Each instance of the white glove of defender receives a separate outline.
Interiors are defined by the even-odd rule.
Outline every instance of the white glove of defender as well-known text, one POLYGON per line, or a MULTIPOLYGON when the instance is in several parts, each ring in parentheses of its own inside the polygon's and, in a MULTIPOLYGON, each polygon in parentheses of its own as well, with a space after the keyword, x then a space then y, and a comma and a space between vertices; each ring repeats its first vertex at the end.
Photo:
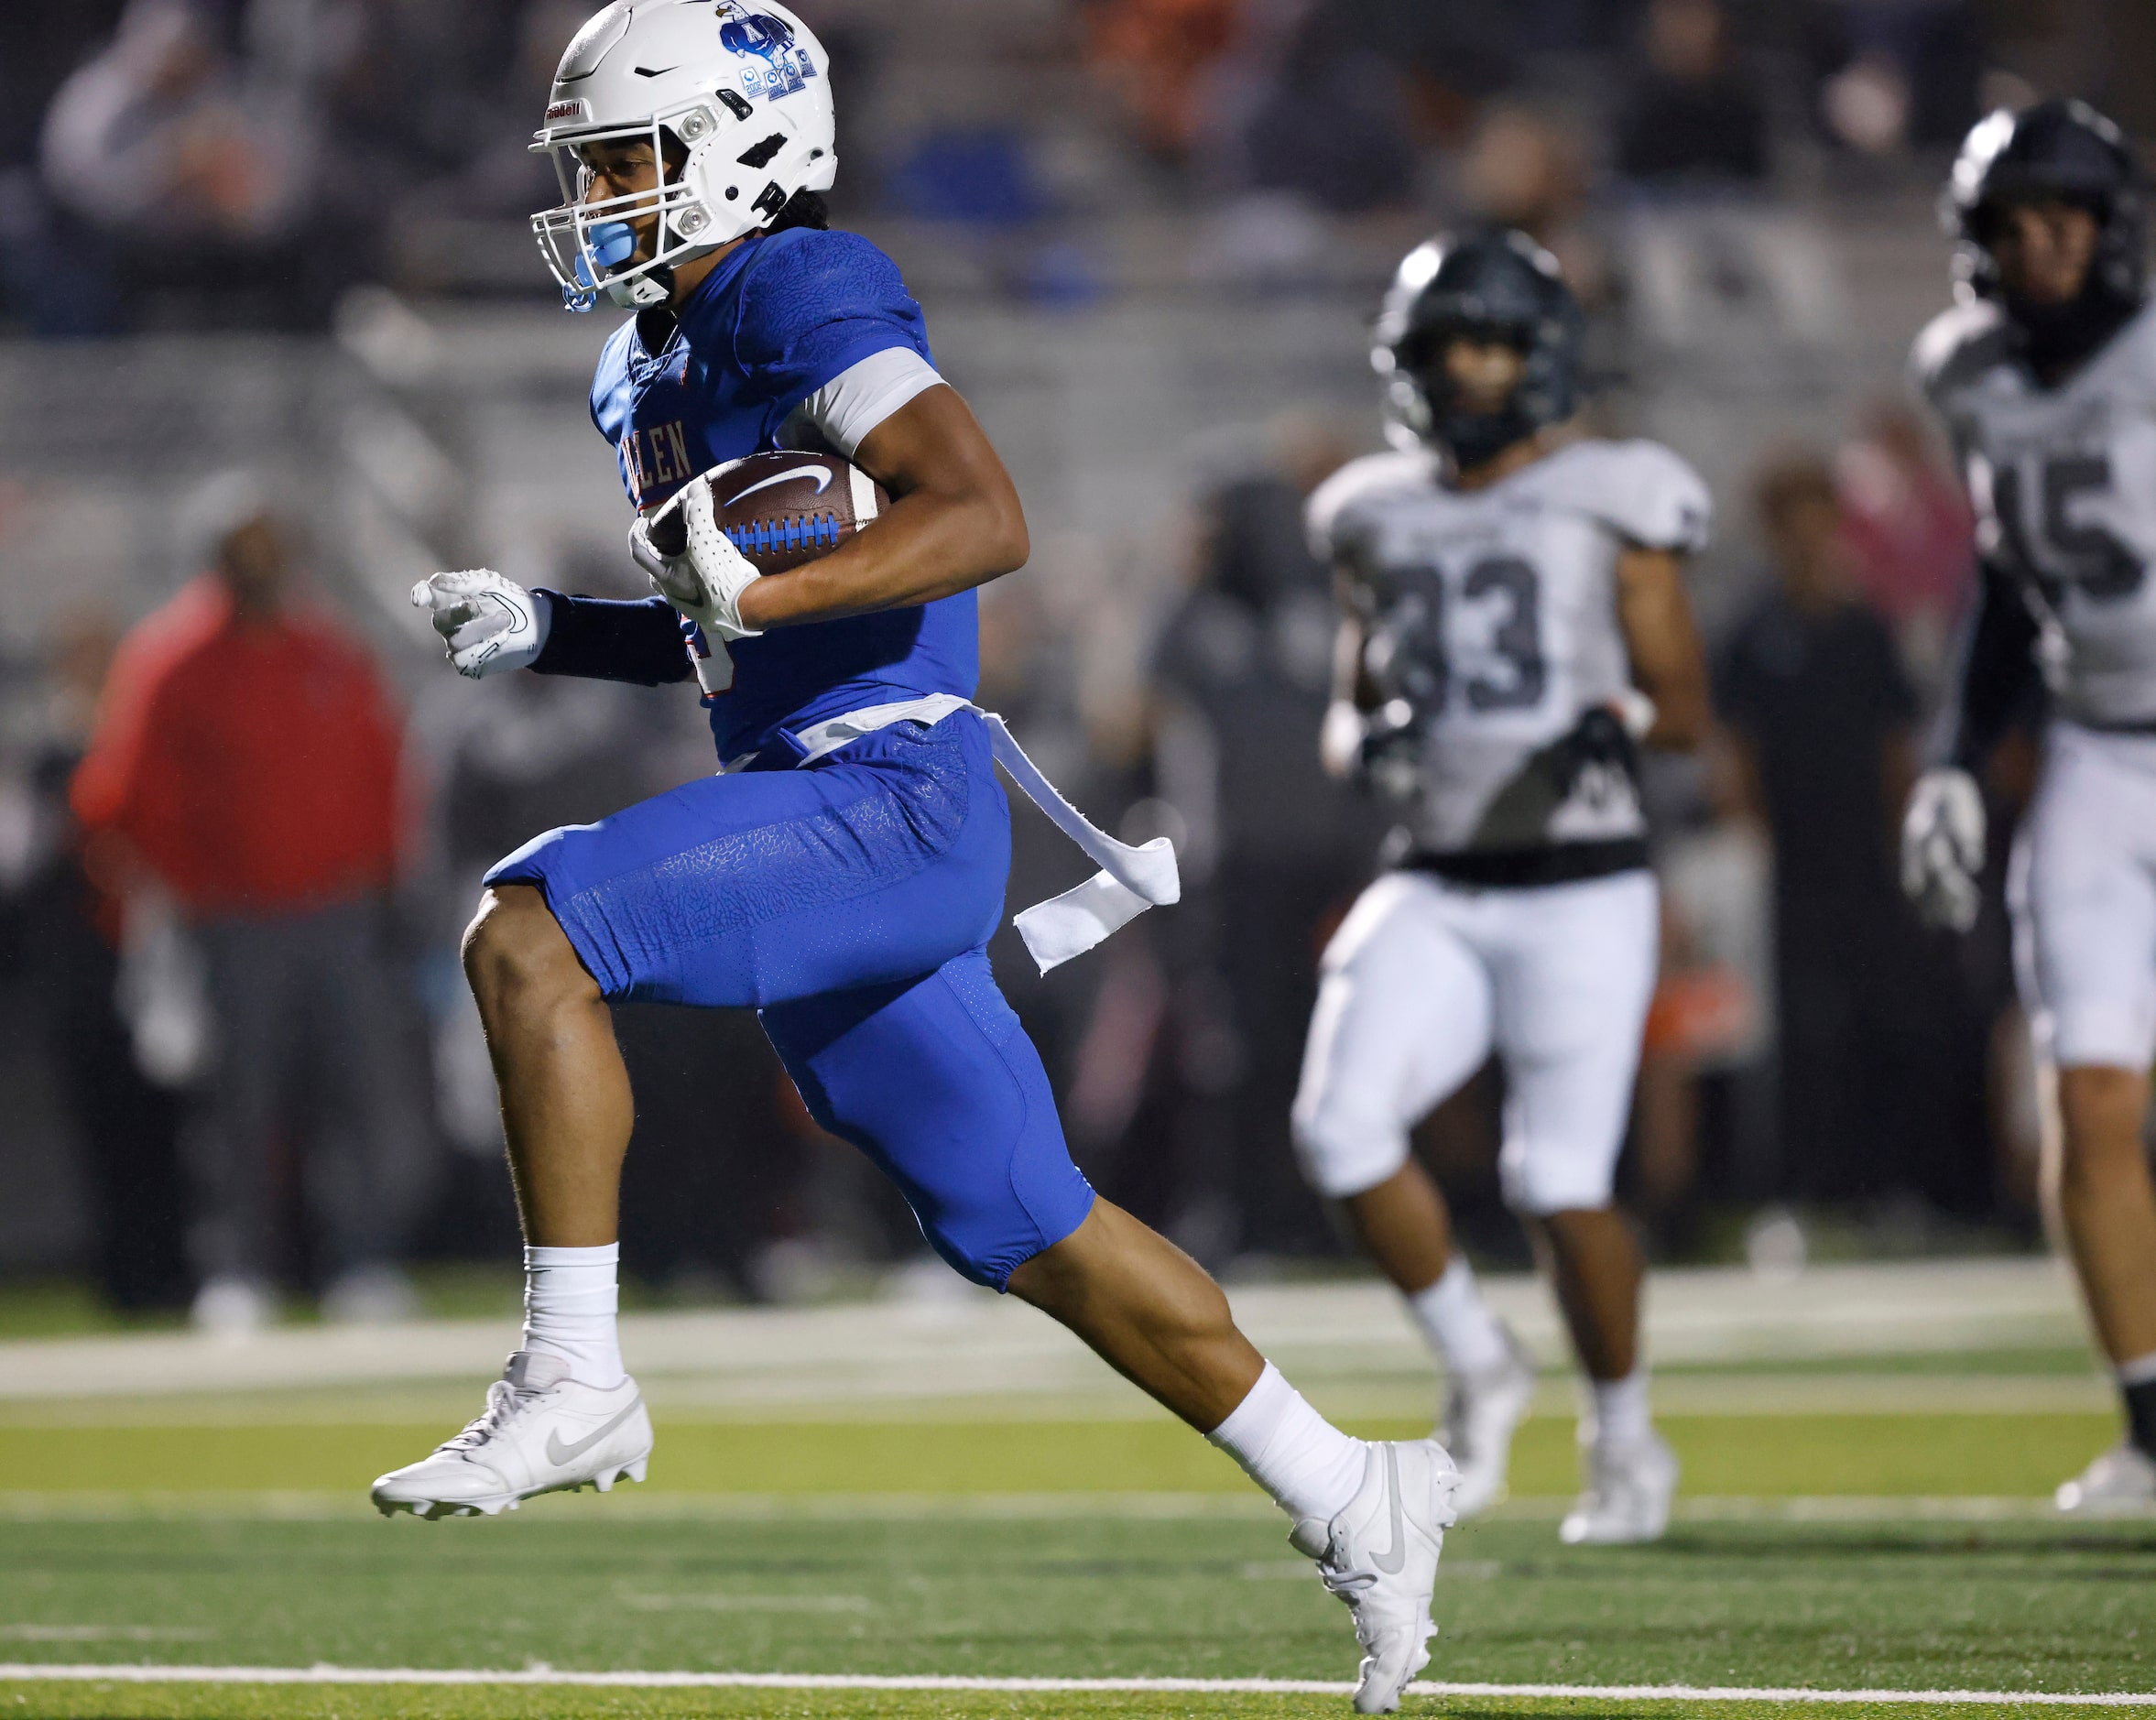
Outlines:
POLYGON ((443 638, 449 660, 460 674, 475 679, 530 665, 543 650, 550 626, 550 606, 526 589, 489 569, 437 572, 411 588, 412 604, 429 611, 431 623, 443 638))
POLYGON ((1926 923, 1965 933, 1976 920, 1986 854, 1987 814, 1978 785, 1968 772, 1955 767, 1927 770, 1913 788, 1903 823, 1901 861, 1902 885, 1926 923))
POLYGON ((639 517, 630 529, 629 545, 633 559, 647 573, 654 590, 719 644, 757 636, 759 630, 743 625, 738 604, 746 588, 761 575, 717 527, 709 484, 696 478, 649 517, 639 517), (680 554, 664 554, 652 544, 651 526, 678 513, 686 528, 686 543, 680 554))

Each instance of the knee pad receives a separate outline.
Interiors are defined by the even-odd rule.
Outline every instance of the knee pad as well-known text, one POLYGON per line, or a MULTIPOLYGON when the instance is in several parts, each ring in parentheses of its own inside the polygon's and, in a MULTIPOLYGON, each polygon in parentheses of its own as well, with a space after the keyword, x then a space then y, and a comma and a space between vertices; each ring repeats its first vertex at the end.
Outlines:
POLYGON ((1318 1193, 1329 1199, 1343 1199, 1364 1192, 1391 1178, 1408 1160, 1410 1147, 1406 1131, 1382 1118, 1322 1099, 1306 1105, 1300 1098, 1291 1117, 1291 1131, 1298 1162, 1307 1183, 1318 1193))
POLYGON ((985 956, 975 951, 920 979, 815 997, 764 1009, 763 1024, 818 1124, 865 1151, 903 1192, 931 1247, 963 1277, 1002 1291, 1016 1268, 1073 1232, 1092 1209, 1094 1192, 1069 1157, 1045 1069, 995 983, 985 956))
POLYGON ((1525 1217, 1539 1217, 1563 1211, 1606 1209, 1613 1204, 1617 1147, 1606 1154, 1538 1146, 1508 1136, 1499 1155, 1499 1172, 1502 1195, 1508 1209, 1525 1217))

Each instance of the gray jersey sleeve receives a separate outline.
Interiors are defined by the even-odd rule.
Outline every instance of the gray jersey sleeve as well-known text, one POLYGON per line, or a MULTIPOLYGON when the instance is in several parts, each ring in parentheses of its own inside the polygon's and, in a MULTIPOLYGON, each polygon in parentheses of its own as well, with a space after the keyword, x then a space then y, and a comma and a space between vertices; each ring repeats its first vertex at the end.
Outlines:
POLYGON ((1374 510, 1388 499, 1429 490, 1435 481, 1435 468, 1432 457, 1421 452, 1389 452, 1359 457, 1339 469, 1312 494, 1305 506, 1305 527, 1312 554, 1329 567, 1351 558, 1357 537, 1367 533, 1374 510))
POLYGON ((1704 550, 1711 538, 1713 502, 1704 479, 1691 464, 1661 443, 1636 441, 1578 443, 1563 457, 1570 504, 1628 542, 1649 549, 1688 554, 1704 550))
POLYGON ((1957 463, 1965 459, 1976 440, 1963 397, 1976 381, 2011 356, 2011 339, 1997 306, 1981 301, 1955 307, 1933 319, 1920 334, 1912 346, 1909 367, 1909 384, 1934 410, 1955 448, 1957 463))

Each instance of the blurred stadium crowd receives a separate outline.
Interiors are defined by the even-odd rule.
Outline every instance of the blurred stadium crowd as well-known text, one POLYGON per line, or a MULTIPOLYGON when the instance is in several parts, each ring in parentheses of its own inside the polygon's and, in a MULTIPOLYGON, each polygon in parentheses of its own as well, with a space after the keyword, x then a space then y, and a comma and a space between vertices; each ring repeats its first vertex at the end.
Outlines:
MULTIPOLYGON (((1655 778, 1666 952, 1624 1177, 1665 1256, 1789 1258, 1809 1232, 1898 1248, 2033 1236, 2034 1105, 1998 895, 1965 945, 1921 932, 1894 885, 1892 835, 1970 585, 1970 525, 1951 470, 1894 381, 1899 354, 1947 288, 1929 202, 1952 143, 1984 107, 2066 90, 2156 126, 2156 12, 2101 0, 800 0, 835 57, 846 158, 833 211, 894 252, 928 308, 942 357, 1003 445, 1036 518, 1036 568, 987 595, 983 696, 1086 806, 1180 843, 1190 894, 1049 983, 1000 945, 997 963, 1056 1077, 1078 1160, 1100 1186, 1213 1265, 1255 1272, 1340 1249, 1292 1167, 1286 1127, 1319 947, 1368 871, 1386 820, 1318 770, 1333 628, 1328 577, 1302 543, 1302 495, 1377 434, 1362 332, 1390 264, 1442 223, 1497 219, 1554 249, 1593 311, 1600 420, 1666 439, 1715 480, 1724 528, 1695 593, 1715 643, 1722 736, 1655 778)), ((580 423, 593 329, 558 317, 523 222, 555 191, 524 146, 583 0, 77 0, 12 17, 0 78, 0 1124, 10 1182, 0 1273, 87 1271, 121 1309, 187 1308, 205 1277, 262 1275, 353 1319, 408 1312, 405 1264, 495 1252, 514 1235, 487 1064, 453 953, 483 866, 543 828, 589 819, 711 767, 691 700, 528 676, 456 684, 397 604, 413 577, 471 562, 630 595, 606 459, 580 423)), ((798 1298, 920 1255, 904 1208, 800 1110, 751 1020, 631 1007, 619 1013, 641 1105, 624 1215, 630 1269, 678 1293, 798 1298)), ((1431 1119, 1423 1141, 1480 1252, 1524 1254, 1496 1197, 1493 1082, 1481 1081, 1431 1119)), ((1014 901, 1062 886, 1069 856, 1021 811, 1014 901)), ((1987 786, 2009 809, 2033 769, 2024 745, 1987 786)))

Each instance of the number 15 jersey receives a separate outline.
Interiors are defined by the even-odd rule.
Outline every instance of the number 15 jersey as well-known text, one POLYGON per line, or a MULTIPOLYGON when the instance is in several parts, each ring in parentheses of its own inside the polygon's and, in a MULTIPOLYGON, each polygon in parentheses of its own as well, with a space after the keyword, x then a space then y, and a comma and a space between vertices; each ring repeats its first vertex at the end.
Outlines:
POLYGON ((1976 302, 1942 314, 1918 339, 1913 360, 1917 379, 1949 430, 1965 470, 1986 557, 2017 581, 2040 628, 2040 655, 2062 716, 2096 729, 2156 724, 2156 595, 2146 572, 2156 552, 2156 305, 2146 308, 2060 386, 2042 388, 2021 359, 2011 329, 1995 305, 1976 302))
POLYGON ((1436 456, 1421 450, 1368 456, 1345 466, 1312 495, 1307 515, 1313 550, 1341 572, 1345 601, 1362 630, 1362 675, 1388 704, 1405 702, 1421 741, 1419 784, 1408 833, 1422 854, 1520 854, 1569 844, 1636 843, 1646 834, 1633 749, 1607 709, 1631 682, 1617 608, 1616 561, 1628 546, 1691 553, 1705 544, 1712 502, 1701 477, 1675 453, 1653 441, 1584 440, 1569 443, 1481 491, 1447 488, 1436 456))

